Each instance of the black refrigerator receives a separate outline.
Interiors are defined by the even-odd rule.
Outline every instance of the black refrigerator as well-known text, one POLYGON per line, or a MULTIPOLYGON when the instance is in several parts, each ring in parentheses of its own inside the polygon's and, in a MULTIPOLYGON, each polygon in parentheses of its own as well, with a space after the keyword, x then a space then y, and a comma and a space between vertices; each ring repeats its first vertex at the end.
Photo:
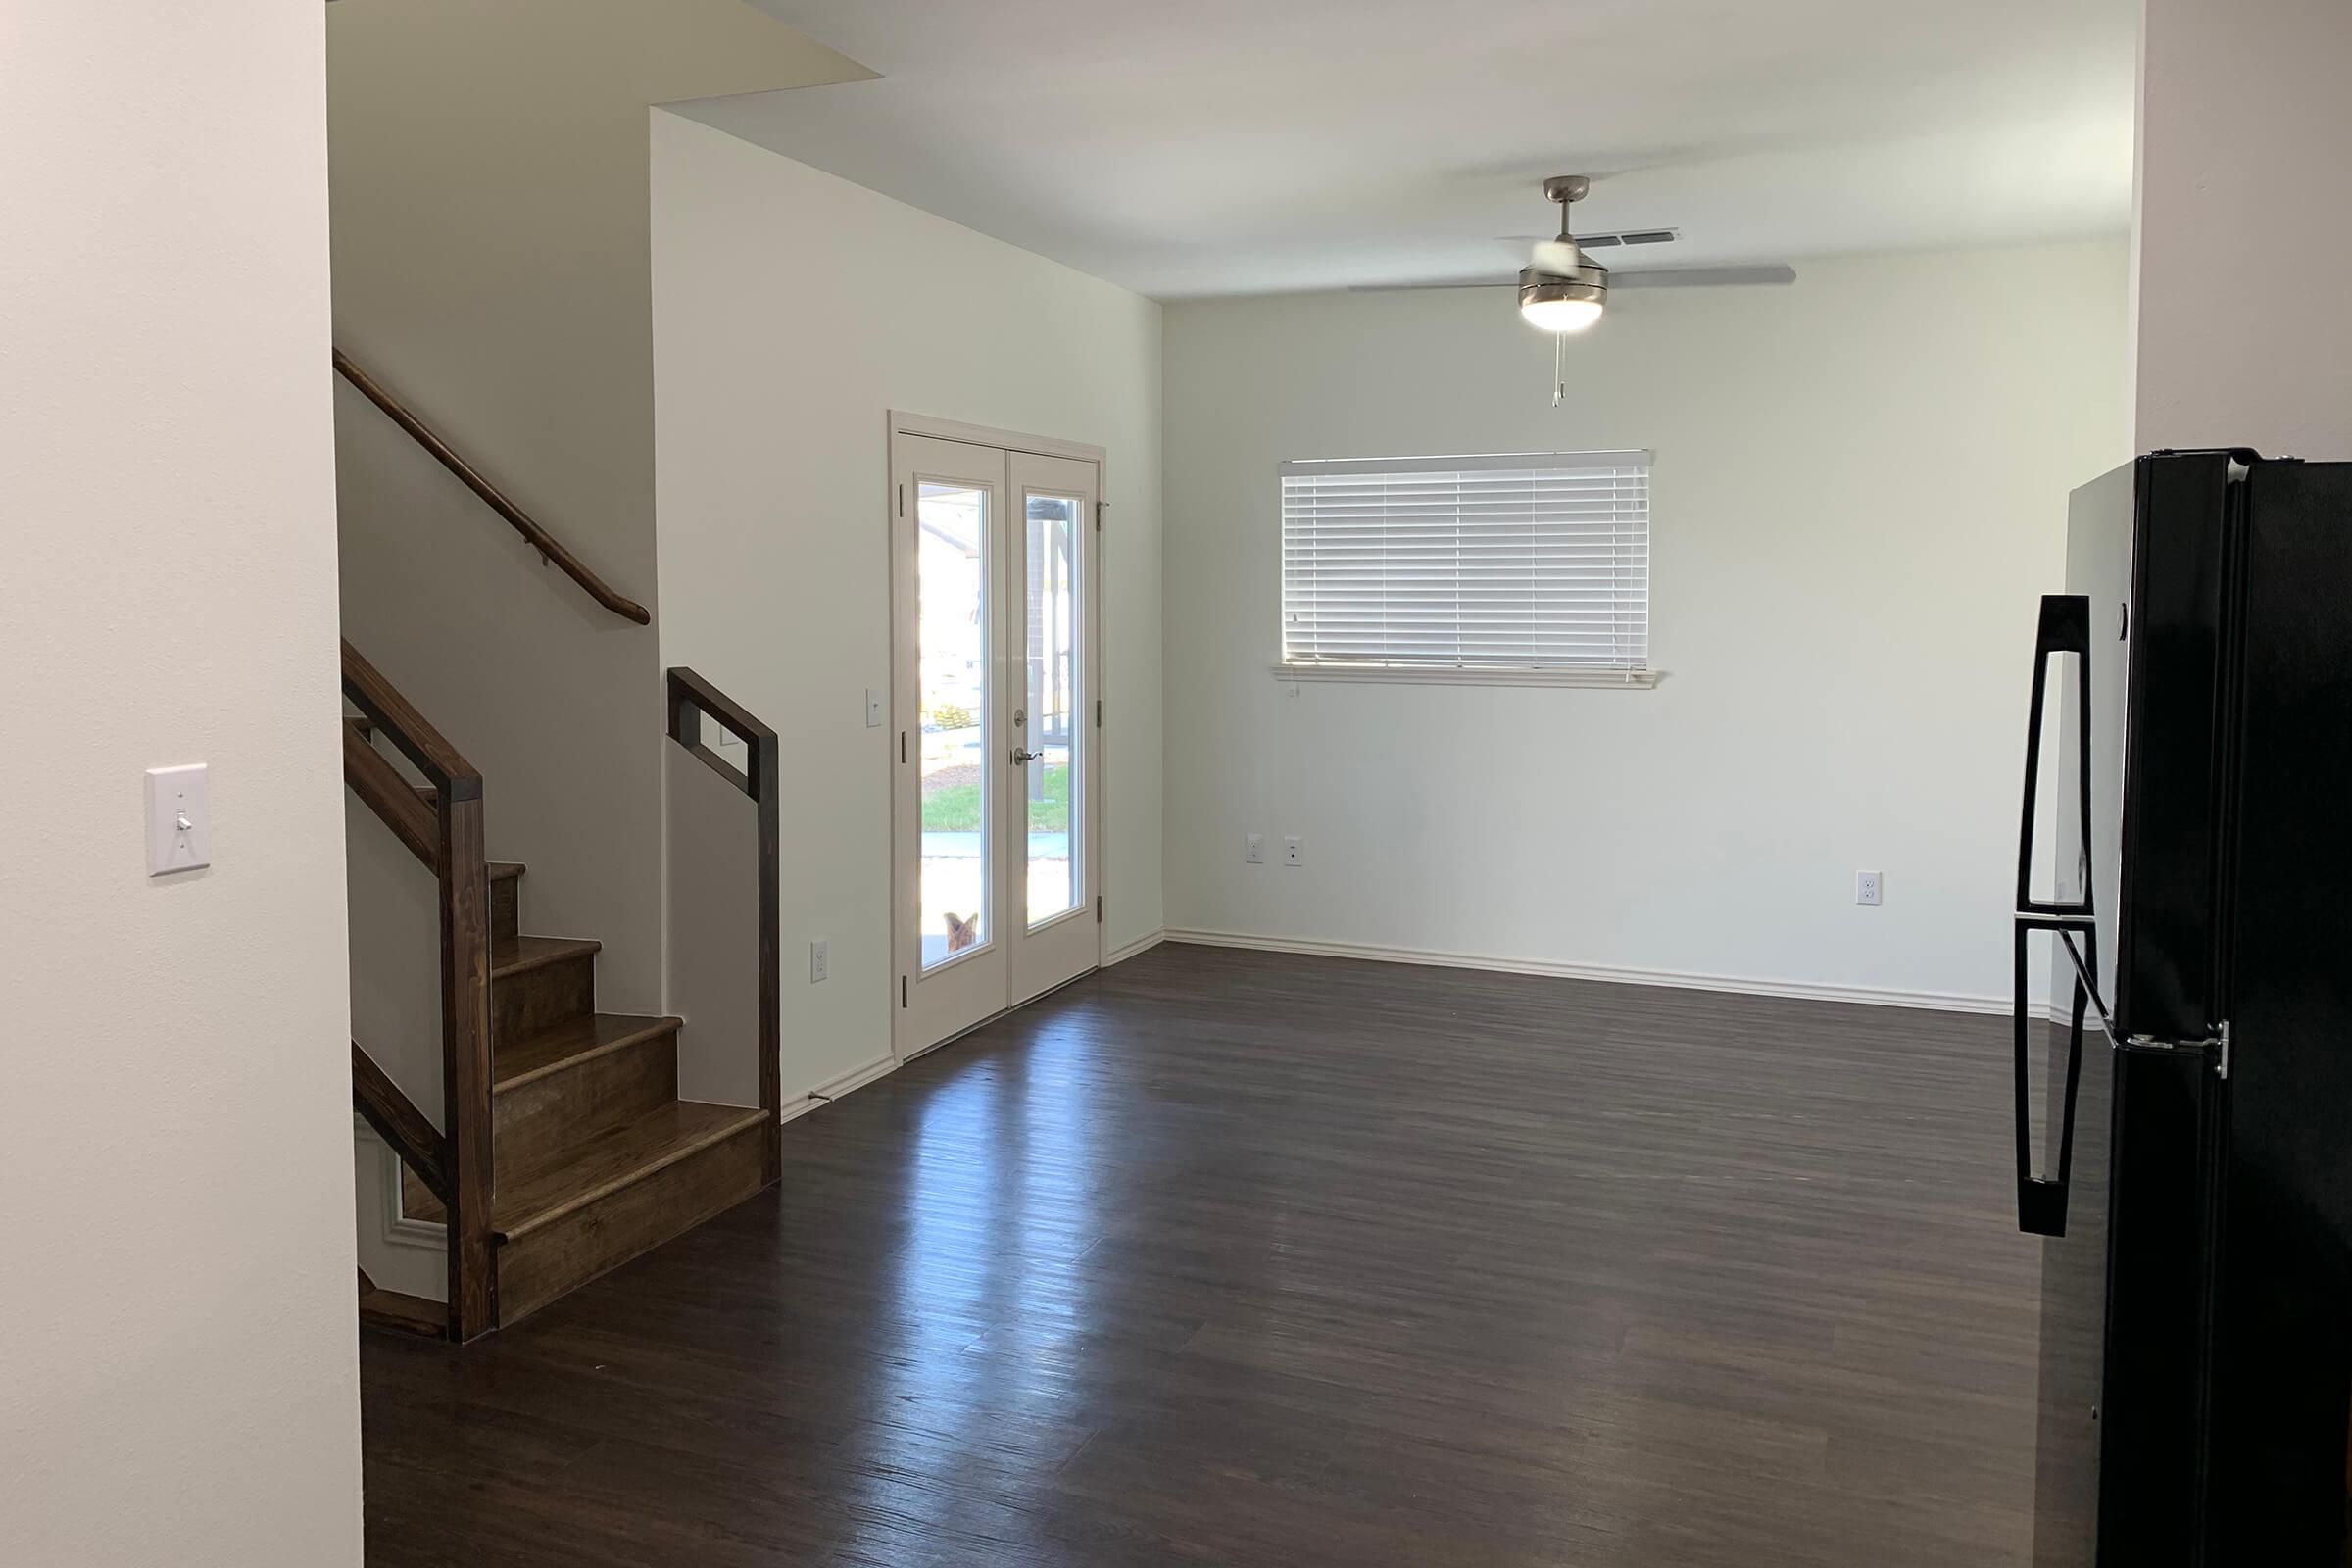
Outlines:
POLYGON ((2020 1225, 2043 1241, 2035 1568, 2330 1568, 2345 1562, 2347 1419, 2352 1413, 2352 466, 2211 450, 2150 454, 2074 493, 2064 592, 2041 601, 2030 710, 2015 926, 2016 1150, 2020 1225), (2034 996, 2034 951, 2046 949, 2051 995, 2034 996))

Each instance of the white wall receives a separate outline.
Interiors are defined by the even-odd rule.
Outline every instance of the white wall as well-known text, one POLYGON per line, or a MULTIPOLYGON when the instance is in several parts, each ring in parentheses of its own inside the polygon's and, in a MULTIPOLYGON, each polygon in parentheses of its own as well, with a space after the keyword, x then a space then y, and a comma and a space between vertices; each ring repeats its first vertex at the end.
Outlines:
POLYGON ((267 0, 124 7, 32 0, 0 18, 0 494, 11 594, 0 627, 0 804, 14 830, 0 899, 0 983, 9 1022, 8 1132, 0 1151, 0 1563, 86 1568, 333 1568, 361 1561, 360 1484, 330 414, 322 7, 267 0), (155 882, 144 873, 142 770, 193 760, 211 765, 214 865, 155 882))
MULTIPOLYGON (((889 684, 887 413, 892 409, 1105 446, 1110 521, 1105 536, 1106 941, 1112 949, 1160 926, 1160 309, 1152 302, 683 119, 657 114, 653 147, 662 661, 695 667, 782 734, 784 1090, 788 1098, 888 1058, 890 1044, 889 728, 863 726, 863 690, 889 684), (808 983, 807 942, 831 940, 831 978, 808 983)), ((690 956, 741 924, 745 891, 705 886, 694 855, 672 854, 672 999, 705 1040, 690 1053, 742 1052, 750 1016, 710 1029, 745 993, 686 986, 690 956)), ((680 787, 671 807, 672 843, 704 829, 702 796, 680 787)))
POLYGON ((2126 250, 2117 243, 1802 263, 1791 289, 1620 294, 1600 327, 1571 345, 1569 402, 1550 408, 1550 346, 1494 290, 1289 297, 1169 306, 1166 318, 1167 923, 1174 929, 1488 956, 1516 962, 1969 999, 2005 996, 2024 706, 2036 597, 2061 580, 2067 492, 2124 458, 2126 250), (1649 691, 1279 683, 1277 463, 1290 457, 1654 448, 1652 657, 1668 678, 1649 691), (1243 863, 1246 831, 1305 837, 1306 867, 1243 863), (1857 868, 1886 873, 1884 906, 1853 905, 1857 868))
POLYGON ((2343 288, 2345 258, 2352 253, 2352 185, 2344 160, 2352 139, 2352 10, 2340 0, 2145 0, 2139 134, 2137 436, 2139 448, 2240 445, 2315 459, 2352 459, 2352 310, 2343 288))
MULTIPOLYGON (((654 462, 646 143, 650 103, 862 77, 863 70, 737 0, 342 0, 328 8, 336 331, 341 345, 619 591, 660 613, 654 539, 654 462)), ((595 605, 353 390, 336 387, 346 634, 483 773, 491 854, 527 862, 526 930, 603 939, 599 999, 611 1011, 660 1010, 662 736, 657 635, 595 605)))

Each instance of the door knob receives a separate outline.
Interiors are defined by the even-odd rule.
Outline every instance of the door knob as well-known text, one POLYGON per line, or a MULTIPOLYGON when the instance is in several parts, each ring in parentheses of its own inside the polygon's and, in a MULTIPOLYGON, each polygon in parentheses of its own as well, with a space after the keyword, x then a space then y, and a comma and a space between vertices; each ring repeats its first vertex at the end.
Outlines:
POLYGON ((1042 757, 1042 753, 1015 748, 1011 755, 1013 764, 1017 766, 1023 765, 1042 757))

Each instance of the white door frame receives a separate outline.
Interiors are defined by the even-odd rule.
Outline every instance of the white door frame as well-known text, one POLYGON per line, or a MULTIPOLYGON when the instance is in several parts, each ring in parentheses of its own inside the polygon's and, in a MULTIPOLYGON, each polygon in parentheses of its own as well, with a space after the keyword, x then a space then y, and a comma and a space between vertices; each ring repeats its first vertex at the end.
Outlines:
MULTIPOLYGON (((1093 632, 1088 653, 1088 674, 1099 701, 1102 697, 1106 616, 1102 596, 1109 491, 1107 452, 1099 445, 1040 436, 895 410, 887 413, 886 466, 881 490, 887 528, 895 529, 899 521, 894 491, 901 436, 936 439, 1092 463, 1097 474, 1095 540, 1087 587, 1091 595, 1093 632)), ((1089 758, 1093 777, 1094 808, 1086 814, 1085 863, 1099 900, 1106 899, 1104 858, 1109 790, 1103 741, 1110 721, 1106 703, 1089 758)), ((908 1047, 898 1039, 904 976, 901 960, 897 880, 901 863, 900 828, 895 803, 891 814, 890 895, 891 924, 887 980, 894 1058, 903 1063, 946 1041, 908 1047)), ((892 620, 889 722, 892 730, 910 726, 911 716, 899 711, 902 670, 896 550, 885 552, 892 620)), ((886 746, 886 798, 896 803, 898 749, 886 746)), ((1104 926, 1099 901, 1095 944, 1095 968, 1101 968, 1105 949, 1104 926)))

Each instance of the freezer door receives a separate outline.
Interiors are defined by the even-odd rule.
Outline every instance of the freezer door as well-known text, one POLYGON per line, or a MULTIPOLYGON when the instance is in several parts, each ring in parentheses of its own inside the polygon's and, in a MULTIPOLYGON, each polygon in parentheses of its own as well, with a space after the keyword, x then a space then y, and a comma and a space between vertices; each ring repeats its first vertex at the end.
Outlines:
POLYGON ((2215 1423, 2211 1563, 2336 1564, 2341 1558, 2345 1512, 2347 1405, 2352 1402, 2352 465, 2258 463, 2249 478, 2236 742, 2229 905, 2230 1129, 2225 1246, 2215 1348, 2215 1423))

